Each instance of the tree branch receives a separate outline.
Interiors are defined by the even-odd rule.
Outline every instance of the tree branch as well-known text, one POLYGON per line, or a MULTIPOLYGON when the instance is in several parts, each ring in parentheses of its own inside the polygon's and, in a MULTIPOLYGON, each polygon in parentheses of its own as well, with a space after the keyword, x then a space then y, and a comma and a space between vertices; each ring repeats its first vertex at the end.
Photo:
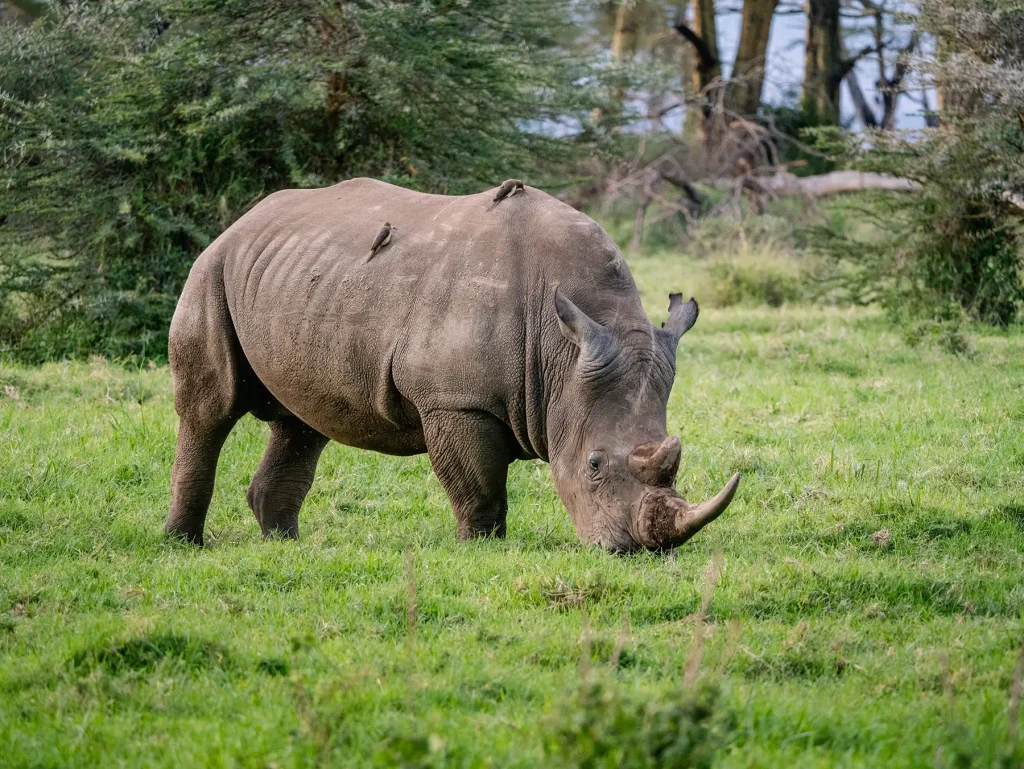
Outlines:
POLYGON ((696 206, 703 206, 705 202, 703 198, 692 184, 681 175, 666 169, 662 169, 659 173, 661 178, 679 189, 683 192, 691 203, 696 206))
POLYGON ((902 83, 908 71, 908 57, 912 54, 918 43, 918 35, 915 31, 911 36, 906 46, 901 50, 896 59, 892 77, 883 80, 879 85, 882 95, 884 110, 882 128, 887 130, 892 129, 895 125, 896 114, 899 98, 902 92, 902 83))
POLYGON ((850 74, 860 59, 867 55, 880 52, 879 46, 866 46, 860 51, 852 56, 842 60, 840 67, 837 73, 837 77, 840 82, 850 74))
POLYGON ((690 28, 686 24, 678 23, 673 28, 686 40, 694 46, 698 56, 698 60, 697 67, 699 72, 706 72, 719 64, 718 60, 713 56, 706 42, 690 28))
POLYGON ((910 37, 908 43, 900 52, 898 56, 893 75, 888 84, 890 88, 896 89, 900 87, 905 76, 909 68, 907 59, 917 47, 919 35, 915 31, 910 37))
POLYGON ((855 72, 851 71, 845 79, 849 92, 855 108, 864 126, 870 128, 876 128, 878 125, 878 121, 873 111, 868 103, 861 89, 855 72))

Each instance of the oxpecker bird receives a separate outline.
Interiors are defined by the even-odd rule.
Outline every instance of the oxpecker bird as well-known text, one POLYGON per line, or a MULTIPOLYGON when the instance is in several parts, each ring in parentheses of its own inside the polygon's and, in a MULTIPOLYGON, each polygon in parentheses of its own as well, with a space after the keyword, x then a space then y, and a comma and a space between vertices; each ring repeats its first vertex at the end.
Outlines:
POLYGON ((525 185, 522 180, 514 179, 510 179, 503 182, 493 200, 495 204, 506 198, 513 196, 516 192, 521 191, 525 192, 525 185))
POLYGON ((385 222, 375 237, 369 253, 366 258, 366 262, 373 258, 377 251, 390 243, 393 229, 397 231, 397 227, 392 227, 391 222, 385 222))

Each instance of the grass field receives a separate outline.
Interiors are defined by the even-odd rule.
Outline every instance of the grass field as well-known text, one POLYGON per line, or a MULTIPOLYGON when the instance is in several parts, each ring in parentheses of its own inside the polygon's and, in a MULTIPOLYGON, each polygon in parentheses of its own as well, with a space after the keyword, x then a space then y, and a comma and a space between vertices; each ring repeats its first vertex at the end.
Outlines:
MULTIPOLYGON (((682 343, 668 426, 684 438, 679 487, 692 497, 709 496, 736 470, 745 474, 738 496, 726 515, 672 556, 615 557, 579 544, 542 463, 518 463, 512 473, 508 540, 460 544, 446 500, 424 457, 399 459, 331 445, 303 511, 300 542, 262 542, 243 493, 263 450, 266 426, 246 418, 232 435, 223 456, 203 551, 175 544, 161 537, 176 425, 166 367, 128 369, 104 362, 50 364, 36 370, 0 364, 0 766, 9 767, 93 766, 559 766, 587 747, 589 717, 575 697, 582 680, 602 682, 613 700, 668 702, 681 691, 695 633, 704 628, 699 678, 718 690, 711 747, 715 766, 1020 766, 1022 754, 1010 737, 1016 656, 1024 638, 1024 334, 976 331, 973 351, 956 356, 941 335, 912 345, 875 312, 817 308, 707 310, 682 343), (717 552, 722 564, 704 627, 694 617, 706 589, 707 566, 717 552)), ((652 317, 664 316, 667 287, 686 284, 684 263, 640 259, 633 267, 652 317)))

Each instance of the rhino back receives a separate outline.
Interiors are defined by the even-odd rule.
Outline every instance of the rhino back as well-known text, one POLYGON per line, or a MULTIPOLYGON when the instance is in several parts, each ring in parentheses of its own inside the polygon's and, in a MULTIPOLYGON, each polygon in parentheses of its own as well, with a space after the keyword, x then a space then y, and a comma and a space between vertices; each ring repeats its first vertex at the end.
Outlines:
POLYGON ((478 410, 493 414, 511 427, 526 455, 545 456, 542 404, 550 375, 543 347, 564 346, 548 310, 550 294, 556 284, 597 320, 607 323, 642 311, 632 280, 614 245, 593 221, 535 189, 492 206, 489 193, 460 197, 426 195, 372 180, 358 179, 320 190, 291 190, 272 195, 241 219, 212 248, 222 255, 225 287, 233 324, 245 355, 260 380, 285 408, 334 440, 394 454, 424 451, 420 414, 430 410, 478 410), (366 262, 372 240, 385 219, 396 227, 390 244, 366 262))

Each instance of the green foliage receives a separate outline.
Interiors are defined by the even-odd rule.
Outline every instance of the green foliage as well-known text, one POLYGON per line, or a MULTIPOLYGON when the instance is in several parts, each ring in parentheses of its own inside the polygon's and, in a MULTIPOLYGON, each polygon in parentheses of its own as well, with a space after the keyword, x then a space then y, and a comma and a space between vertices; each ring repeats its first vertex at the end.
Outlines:
MULTIPOLYGON (((944 99, 940 128, 908 133, 885 132, 872 135, 868 144, 847 136, 845 154, 861 168, 909 178, 921 184, 920 196, 864 196, 864 214, 877 226, 866 238, 832 221, 820 231, 819 245, 844 265, 836 274, 855 299, 880 299, 899 312, 928 317, 943 316, 952 302, 971 318, 1001 326, 1018 319, 1024 306, 1024 230, 1019 223, 1024 210, 1024 83, 1024 9, 1014 0, 920 0, 917 30, 937 39, 937 54, 919 61, 920 74, 937 85, 944 99)), ((834 135, 828 137, 829 150, 837 149, 834 135)))
POLYGON ((778 160, 798 176, 826 173, 836 169, 836 163, 826 153, 812 150, 811 145, 814 141, 815 134, 830 133, 835 134, 840 130, 817 114, 814 102, 800 102, 799 106, 794 106, 799 96, 793 93, 783 104, 776 106, 765 104, 759 110, 758 120, 782 134, 799 140, 781 142, 778 148, 778 160))
POLYGON ((268 0, 128 0, 70 5, 29 28, 0 24, 0 348, 34 359, 87 353, 160 356, 172 305, 195 257, 225 228, 266 194, 282 188, 320 186, 363 174, 428 191, 455 193, 481 190, 511 176, 523 176, 535 184, 555 185, 575 161, 601 150, 617 114, 602 83, 604 73, 568 54, 556 41, 572 19, 569 0, 486 0, 470 3, 443 0, 399 4, 268 0), (602 124, 590 122, 593 109, 601 107, 602 124))
MULTIPOLYGON (((796 224, 804 214, 793 201, 778 201, 765 213, 744 212, 741 217, 727 212, 694 220, 687 230, 670 238, 664 233, 665 221, 644 230, 652 255, 631 260, 633 276, 646 276, 651 270, 664 271, 666 257, 682 268, 682 281, 674 284, 664 283, 696 297, 703 307, 763 306, 776 307, 818 300, 829 301, 817 279, 819 267, 814 256, 797 248, 797 236, 802 234, 796 224)), ((628 242, 630 233, 624 224, 625 218, 608 219, 601 217, 600 221, 614 237, 621 237, 628 242)))
POLYGON ((572 769, 611 769, 706 768, 711 766, 713 757, 727 742, 734 726, 732 717, 719 708, 718 689, 711 685, 703 685, 693 691, 676 687, 658 695, 633 696, 622 689, 593 677, 583 679, 576 695, 555 712, 545 743, 545 750, 555 765, 572 769))
POLYGON ((972 341, 964 332, 960 323, 953 321, 922 320, 911 324, 906 327, 904 334, 904 340, 908 345, 915 347, 923 343, 929 343, 949 353, 970 358, 974 353, 974 347, 972 341))

